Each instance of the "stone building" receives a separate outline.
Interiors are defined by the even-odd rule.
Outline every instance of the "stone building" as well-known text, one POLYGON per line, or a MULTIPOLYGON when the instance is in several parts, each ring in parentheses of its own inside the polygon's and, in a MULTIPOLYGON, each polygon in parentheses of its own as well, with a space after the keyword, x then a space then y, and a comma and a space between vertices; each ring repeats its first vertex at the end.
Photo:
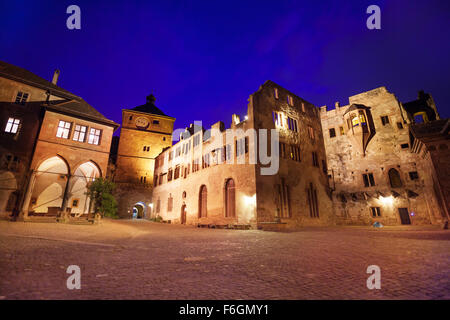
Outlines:
POLYGON ((249 99, 247 114, 243 119, 233 114, 230 129, 225 129, 223 122, 218 122, 206 131, 199 125, 192 125, 180 134, 180 141, 164 151, 156 158, 153 195, 154 215, 175 223, 223 226, 234 225, 264 228, 292 228, 308 225, 323 225, 333 223, 331 195, 328 185, 324 143, 318 109, 308 102, 270 81, 266 81, 249 99))
POLYGON ((107 168, 112 135, 118 125, 112 121, 107 119, 81 98, 57 86, 59 71, 55 71, 52 81, 48 81, 22 68, 0 61, 0 215, 5 216, 13 214, 28 219, 59 215, 62 211, 69 212, 74 216, 82 216, 87 214, 91 208, 85 192, 87 184, 95 178, 105 176, 107 168))
MULTIPOLYGON (((426 155, 421 155, 416 143, 427 144, 426 137, 420 134, 422 128, 434 127, 437 122, 440 129, 448 122, 440 120, 431 95, 420 92, 417 100, 403 104, 383 86, 366 92, 349 97, 349 105, 341 106, 337 102, 334 110, 327 110, 326 106, 322 107, 320 113, 327 156, 329 184, 333 191, 334 210, 337 223, 346 224, 368 224, 378 221, 384 224, 421 224, 438 223, 449 217, 442 205, 444 197, 436 196, 445 186, 440 189, 436 187, 438 178, 436 172, 448 173, 448 160, 440 160, 447 149, 441 147, 438 152, 431 151, 431 155, 423 148, 426 155), (417 125, 420 121, 426 124, 417 125)), ((442 145, 448 147, 448 130, 440 135, 441 141, 447 139, 442 145)))
POLYGON ((155 99, 153 95, 147 97, 146 104, 129 109, 122 109, 122 124, 117 152, 111 152, 113 166, 109 174, 116 185, 115 195, 118 201, 118 213, 121 218, 149 218, 151 213, 154 163, 156 157, 165 148, 169 147, 172 143, 172 134, 175 118, 170 117, 163 113, 159 108, 155 106, 155 99))

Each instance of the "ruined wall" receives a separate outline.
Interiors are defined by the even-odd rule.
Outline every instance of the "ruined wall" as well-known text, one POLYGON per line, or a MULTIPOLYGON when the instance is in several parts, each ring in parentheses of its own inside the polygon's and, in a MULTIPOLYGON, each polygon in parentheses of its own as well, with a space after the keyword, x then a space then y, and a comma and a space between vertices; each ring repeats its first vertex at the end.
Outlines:
POLYGON ((320 113, 322 124, 329 171, 330 185, 334 189, 333 196, 335 211, 340 223, 351 224, 370 224, 375 221, 379 221, 385 224, 402 224, 398 208, 407 208, 411 224, 426 224, 432 221, 432 213, 436 205, 429 196, 429 190, 425 187, 426 171, 423 166, 423 159, 416 154, 410 152, 408 127, 410 123, 397 98, 384 87, 375 89, 353 96, 349 98, 349 105, 341 106, 337 104, 336 109, 328 111, 323 106, 320 113), (370 140, 364 153, 358 141, 353 135, 351 123, 344 121, 348 109, 354 105, 362 105, 369 108, 370 117, 366 120, 373 125, 374 135, 370 140), (402 187, 391 187, 388 171, 393 168, 400 173, 402 187), (373 174, 375 185, 366 187, 363 178, 363 174, 373 174), (379 207, 381 211, 381 216, 373 217, 370 207, 379 207), (409 172, 417 172, 418 178, 413 180, 410 176, 409 172), (329 131, 334 128, 336 136, 332 137, 329 131), (382 117, 387 117, 389 123, 383 123, 382 117), (408 192, 413 191, 417 196, 408 192))

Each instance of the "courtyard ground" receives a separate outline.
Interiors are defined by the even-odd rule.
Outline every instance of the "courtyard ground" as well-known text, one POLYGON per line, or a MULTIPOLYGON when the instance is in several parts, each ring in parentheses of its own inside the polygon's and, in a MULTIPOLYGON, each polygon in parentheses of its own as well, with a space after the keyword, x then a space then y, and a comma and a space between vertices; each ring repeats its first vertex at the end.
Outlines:
POLYGON ((450 231, 432 227, 387 227, 380 229, 361 227, 306 228, 296 232, 287 233, 244 230, 201 229, 189 226, 161 224, 146 221, 104 220, 100 225, 71 225, 51 223, 32 223, 0 221, 0 299, 450 299, 450 231), (81 269, 81 290, 69 290, 66 286, 67 275, 66 270, 69 265, 78 265, 81 269), (366 273, 368 265, 378 265, 381 269, 381 290, 369 290, 365 283, 370 275, 366 273))

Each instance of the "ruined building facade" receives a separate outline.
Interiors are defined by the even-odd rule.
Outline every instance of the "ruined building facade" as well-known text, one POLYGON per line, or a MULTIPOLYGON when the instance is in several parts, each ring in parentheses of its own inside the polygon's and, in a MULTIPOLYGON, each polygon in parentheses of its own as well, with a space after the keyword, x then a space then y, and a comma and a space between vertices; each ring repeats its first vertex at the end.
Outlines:
MULTIPOLYGON (((326 106, 320 108, 321 119, 327 156, 329 184, 333 192, 333 200, 336 222, 342 224, 370 224, 376 221, 389 225, 406 224, 423 224, 438 223, 448 218, 448 211, 443 204, 448 186, 440 185, 438 180, 446 180, 445 176, 431 175, 434 167, 431 159, 438 160, 427 153, 429 149, 425 145, 421 150, 426 154, 420 154, 413 139, 414 128, 434 123, 449 123, 445 120, 440 120, 431 95, 420 92, 417 100, 403 104, 383 86, 366 92, 349 97, 349 105, 341 106, 337 102, 335 110, 327 110, 326 106), (418 126, 419 121, 426 123, 418 126)), ((448 128, 437 140, 448 148, 448 128)), ((448 174, 448 161, 441 168, 448 174)))

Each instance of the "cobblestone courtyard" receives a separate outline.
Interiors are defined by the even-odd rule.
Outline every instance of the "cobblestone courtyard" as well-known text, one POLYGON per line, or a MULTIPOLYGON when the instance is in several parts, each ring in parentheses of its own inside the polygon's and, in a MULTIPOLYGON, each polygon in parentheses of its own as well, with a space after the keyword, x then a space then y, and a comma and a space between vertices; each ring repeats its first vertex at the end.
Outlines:
POLYGON ((308 228, 292 233, 206 229, 141 221, 106 221, 96 226, 13 222, 0 221, 0 299, 450 299, 450 232, 434 227, 387 227, 377 231, 369 227, 308 228), (381 290, 368 290, 366 286, 367 275, 366 270, 369 265, 378 265, 381 269, 381 290), (81 290, 68 290, 66 286, 68 265, 78 265, 81 269, 81 290))

